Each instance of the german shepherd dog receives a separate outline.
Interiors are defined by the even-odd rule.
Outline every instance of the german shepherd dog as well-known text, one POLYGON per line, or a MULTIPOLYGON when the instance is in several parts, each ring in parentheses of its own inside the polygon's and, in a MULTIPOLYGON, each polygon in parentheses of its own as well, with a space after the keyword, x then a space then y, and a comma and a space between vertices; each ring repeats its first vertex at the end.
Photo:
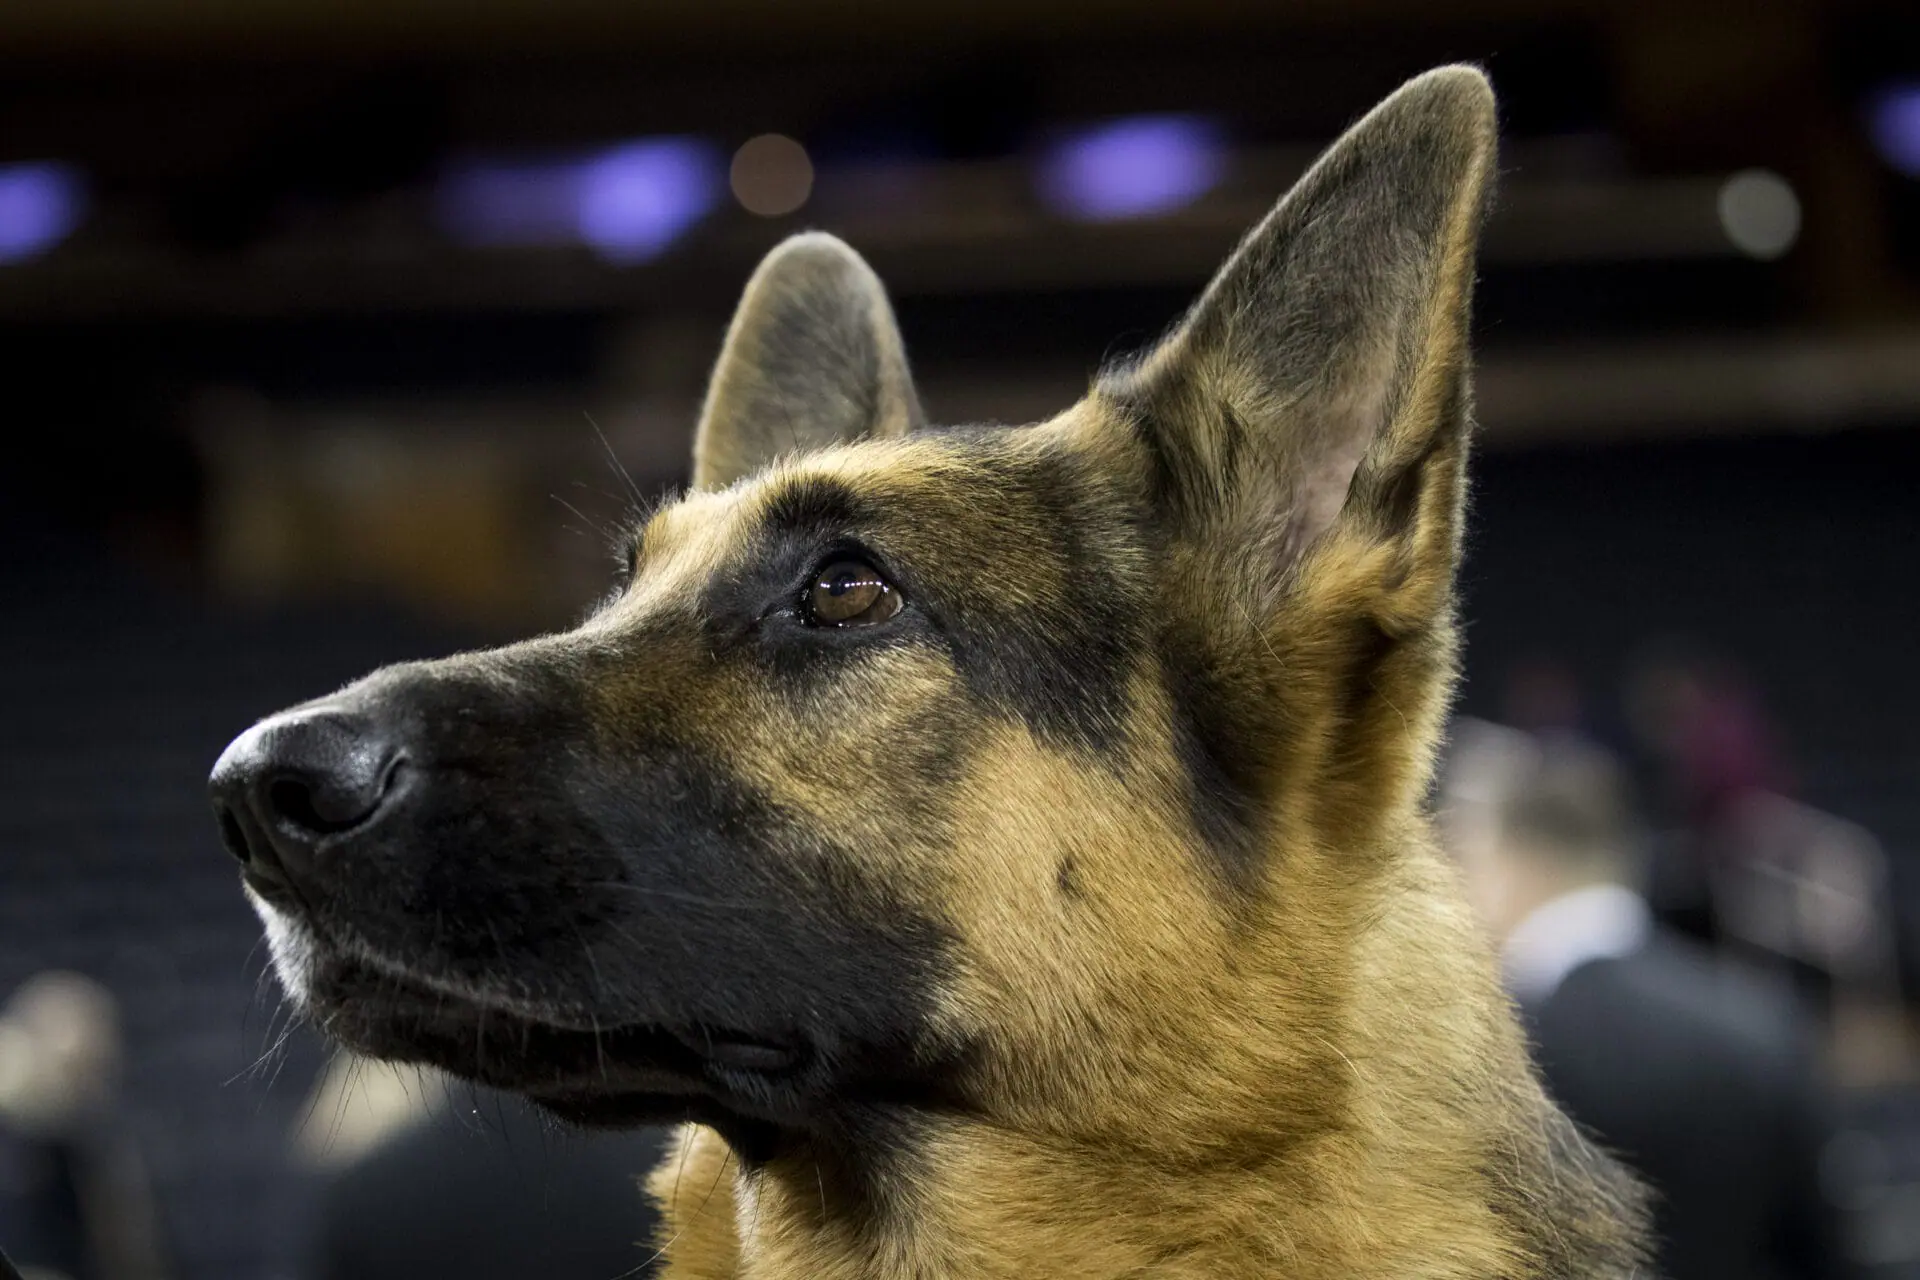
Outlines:
POLYGON ((577 629, 482 653, 392 667, 256 725, 227 748, 211 779, 216 811, 291 997, 323 1030, 365 1055, 435 1064, 594 1127, 684 1123, 649 1188, 663 1205, 665 1274, 679 1280, 1001 1277, 1141 1278, 1629 1276, 1641 1261, 1641 1193, 1546 1100, 1425 810, 1456 663, 1453 605, 1469 435, 1468 316, 1476 239, 1495 164, 1494 96, 1478 70, 1451 66, 1412 80, 1352 127, 1246 239, 1173 331, 1053 419, 1021 427, 926 428, 884 289, 850 248, 820 233, 787 240, 760 265, 731 324, 698 428, 691 492, 636 523, 615 592, 577 629))

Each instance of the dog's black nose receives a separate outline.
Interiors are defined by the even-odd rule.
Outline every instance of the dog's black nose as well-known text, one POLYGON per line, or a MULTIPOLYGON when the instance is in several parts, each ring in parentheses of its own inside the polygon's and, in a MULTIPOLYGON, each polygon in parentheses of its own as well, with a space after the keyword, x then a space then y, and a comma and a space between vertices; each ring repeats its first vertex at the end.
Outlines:
POLYGON ((312 870, 315 851, 325 839, 361 827, 378 813, 391 792, 400 754, 392 738, 361 717, 336 709, 322 707, 289 712, 258 723, 231 743, 214 766, 209 786, 224 843, 248 870, 264 878, 303 882, 312 870))

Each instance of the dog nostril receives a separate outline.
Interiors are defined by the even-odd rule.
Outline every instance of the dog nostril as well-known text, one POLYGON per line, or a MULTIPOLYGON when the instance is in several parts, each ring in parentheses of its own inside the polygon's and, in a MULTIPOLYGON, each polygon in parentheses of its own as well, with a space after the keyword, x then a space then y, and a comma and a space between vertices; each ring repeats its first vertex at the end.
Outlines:
POLYGON ((223 805, 219 810, 217 817, 221 839, 228 852, 244 865, 252 861, 252 852, 244 830, 231 809, 223 805))
POLYGON ((263 721, 230 743, 215 765, 208 783, 223 844, 253 875, 296 880, 312 872, 311 861, 323 842, 346 837, 373 819, 398 789, 405 757, 391 737, 363 717, 324 709, 286 714, 263 721))
POLYGON ((269 783, 267 799, 272 811, 282 819, 305 832, 321 835, 333 834, 350 829, 365 819, 378 805, 379 795, 347 786, 329 786, 325 780, 314 780, 298 776, 282 776, 269 783))

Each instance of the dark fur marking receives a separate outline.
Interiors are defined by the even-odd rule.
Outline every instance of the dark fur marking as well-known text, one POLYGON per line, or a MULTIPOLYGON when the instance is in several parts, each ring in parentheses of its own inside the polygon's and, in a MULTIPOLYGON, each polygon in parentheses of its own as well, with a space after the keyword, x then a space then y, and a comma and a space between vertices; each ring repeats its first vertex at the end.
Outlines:
POLYGON ((1106 368, 1100 375, 1099 390, 1122 417, 1132 438, 1143 448, 1147 462, 1147 501, 1163 532, 1193 532, 1221 508, 1234 484, 1242 479, 1238 471, 1253 439, 1248 426, 1225 401, 1209 400, 1204 411, 1221 415, 1217 432, 1198 431, 1191 417, 1199 408, 1174 396, 1156 395, 1140 384, 1128 362, 1106 368), (1203 436, 1210 437, 1218 452, 1212 459, 1203 458, 1195 443, 1203 436))
POLYGON ((864 1234, 882 1234, 907 1224, 922 1207, 917 1189, 927 1182, 923 1155, 926 1131, 938 1107, 869 1107, 844 1117, 835 1130, 747 1154, 733 1147, 749 1177, 759 1174, 775 1162, 788 1166, 794 1184, 815 1190, 817 1198, 803 1201, 804 1211, 817 1215, 822 1224, 835 1223, 864 1234))
MULTIPOLYGON (((969 458, 1004 492, 1003 508, 1022 522, 1021 536, 1050 549, 1061 572, 1063 590, 1049 599, 1002 607, 992 584, 993 565, 975 564, 970 588, 941 602, 956 663, 975 693, 1013 711, 1043 740, 1113 756, 1124 746, 1129 711, 1127 683, 1142 650, 1144 591, 1121 573, 1109 548, 1136 546, 1141 532, 1119 501, 1102 502, 1111 491, 1085 472, 1080 459, 1063 453, 1034 458, 989 452, 969 458)), ((953 547, 946 555, 962 559, 963 548, 953 547)))
POLYGON ((1190 517, 1193 505, 1185 491, 1184 479, 1196 470, 1190 450, 1182 448, 1180 442, 1188 438, 1184 432, 1168 430, 1155 416, 1151 402, 1138 395, 1126 364, 1113 366, 1100 375, 1101 391, 1121 416, 1131 437, 1140 445, 1147 459, 1146 497, 1149 508, 1166 520, 1176 524, 1190 517))
POLYGON ((1075 855, 1069 852, 1061 858, 1056 869, 1056 883, 1058 891, 1062 897, 1071 902, 1084 900, 1085 892, 1079 881, 1079 875, 1075 855))
POLYGON ((1389 635, 1372 617, 1355 620, 1352 626, 1352 635, 1344 651, 1350 655, 1342 691, 1340 710, 1341 723, 1350 726, 1355 725, 1378 693, 1376 675, 1381 665, 1409 638, 1389 635))
POLYGON ((1450 448, 1456 448, 1465 430, 1467 413, 1463 372, 1456 370, 1449 375, 1452 383, 1441 421, 1435 423, 1415 456, 1393 474, 1376 480, 1363 496, 1371 528, 1382 540, 1408 536, 1416 527, 1420 500, 1433 469, 1446 463, 1441 455, 1450 448))
POLYGON ((815 532, 826 536, 871 522, 874 510, 853 487, 832 478, 802 475, 780 483, 767 498, 763 507, 763 526, 791 533, 815 532))
POLYGON ((1412 530, 1416 520, 1419 500, 1424 488, 1427 464, 1436 452, 1442 437, 1436 436, 1422 451, 1417 461, 1393 476, 1373 495, 1371 515, 1375 526, 1384 536, 1403 536, 1412 530))
POLYGON ((1162 642, 1163 681, 1173 707, 1174 751, 1187 776, 1189 816, 1228 884, 1247 890, 1260 880, 1264 854, 1257 832, 1266 763, 1262 741, 1271 728, 1248 709, 1263 705, 1235 695, 1210 665, 1204 648, 1196 638, 1175 633, 1162 642))

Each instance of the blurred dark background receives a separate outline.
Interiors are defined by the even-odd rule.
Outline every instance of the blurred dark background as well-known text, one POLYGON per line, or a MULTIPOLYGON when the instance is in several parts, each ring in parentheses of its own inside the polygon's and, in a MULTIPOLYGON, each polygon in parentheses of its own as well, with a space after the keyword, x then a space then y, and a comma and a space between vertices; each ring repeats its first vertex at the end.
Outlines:
MULTIPOLYGON (((849 4, 431 0, 23 0, 0 7, 0 999, 48 969, 84 973, 116 998, 120 1041, 114 1127, 137 1153, 169 1272, 214 1280, 290 1273, 330 1143, 355 1125, 309 1032, 280 1039, 256 928, 204 805, 203 776, 224 742, 256 717, 379 665, 565 623, 601 590, 627 479, 650 492, 682 481, 698 397, 737 291, 760 253, 794 229, 824 226, 856 244, 892 287, 932 417, 1028 421, 1070 403, 1105 356, 1141 345, 1172 320, 1225 252, 1339 128, 1408 75, 1445 60, 1482 62, 1503 97, 1503 190, 1487 236, 1477 314, 1481 435, 1467 576, 1465 710, 1507 721, 1576 724, 1634 760, 1651 824, 1680 841, 1654 905, 1681 927, 1791 981, 1816 1011, 1845 1105, 1820 1183, 1842 1213, 1850 1257, 1873 1275, 1920 1275, 1920 1098, 1909 1013, 1920 974, 1920 489, 1920 12, 1907 3, 1778 3, 1736 11, 1704 0, 1411 0, 849 4), (1685 851, 1692 811, 1672 717, 1680 685, 1699 706, 1735 707, 1765 765, 1744 778, 1846 832, 1846 875, 1772 868, 1799 926, 1755 926, 1685 851), (1803 920, 1822 900, 1845 907, 1824 934, 1803 920)), ((457 1097, 475 1151, 501 1146, 494 1100, 457 1097)))

